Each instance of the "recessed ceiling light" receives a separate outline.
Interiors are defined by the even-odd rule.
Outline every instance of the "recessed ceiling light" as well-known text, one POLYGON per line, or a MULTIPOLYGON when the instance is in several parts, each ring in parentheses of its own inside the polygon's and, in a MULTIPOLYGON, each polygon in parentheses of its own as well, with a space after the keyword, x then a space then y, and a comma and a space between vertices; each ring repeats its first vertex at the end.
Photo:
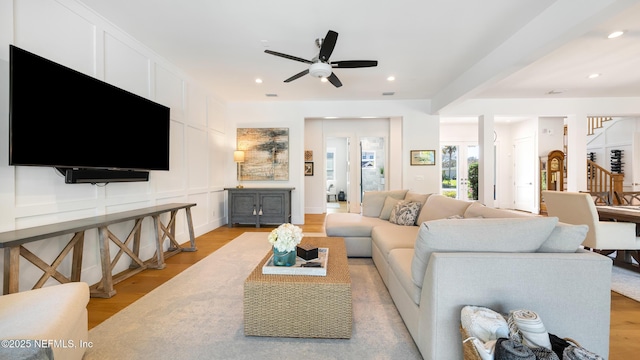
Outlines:
POLYGON ((394 81, 395 79, 395 77, 394 76, 390 76, 386 79, 389 81, 394 81))
POLYGON ((591 74, 587 77, 590 79, 594 79, 600 76, 600 74, 598 73, 595 73, 591 74))
POLYGON ((258 78, 256 78, 255 81, 256 83, 261 84, 263 82, 262 79, 258 78))
POLYGON ((624 34, 624 31, 614 31, 608 35, 608 39, 611 39, 619 37, 624 34))

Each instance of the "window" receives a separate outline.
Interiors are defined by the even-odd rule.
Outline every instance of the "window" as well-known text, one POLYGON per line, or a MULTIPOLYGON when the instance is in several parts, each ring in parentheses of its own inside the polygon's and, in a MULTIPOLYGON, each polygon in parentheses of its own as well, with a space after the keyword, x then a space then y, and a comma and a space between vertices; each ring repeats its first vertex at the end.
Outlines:
POLYGON ((335 162, 335 149, 327 149, 326 158, 326 174, 327 180, 335 180, 334 164, 335 162))
POLYGON ((375 168, 375 152, 373 151, 362 151, 361 167, 364 169, 371 169, 375 168))

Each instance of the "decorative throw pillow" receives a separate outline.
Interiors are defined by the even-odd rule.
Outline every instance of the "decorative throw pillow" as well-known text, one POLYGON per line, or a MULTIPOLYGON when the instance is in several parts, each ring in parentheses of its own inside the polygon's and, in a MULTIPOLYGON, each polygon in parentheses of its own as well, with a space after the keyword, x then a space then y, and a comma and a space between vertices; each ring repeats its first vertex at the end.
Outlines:
POLYGON ((394 207, 390 215, 389 221, 395 224, 409 226, 413 226, 416 220, 418 212, 421 206, 421 203, 415 202, 399 201, 394 207))
POLYGON ((391 213, 396 204, 401 200, 389 196, 385 199, 384 205, 380 214, 379 218, 383 220, 389 220, 390 218, 391 213))
POLYGON ((585 239, 588 232, 588 225, 573 225, 562 223, 558 223, 549 236, 536 252, 550 253, 571 252, 576 252, 585 239))
POLYGON ((394 198, 401 200, 404 198, 408 190, 393 190, 389 191, 366 191, 363 196, 362 203, 362 215, 368 217, 379 217, 383 207, 385 201, 388 196, 394 198))

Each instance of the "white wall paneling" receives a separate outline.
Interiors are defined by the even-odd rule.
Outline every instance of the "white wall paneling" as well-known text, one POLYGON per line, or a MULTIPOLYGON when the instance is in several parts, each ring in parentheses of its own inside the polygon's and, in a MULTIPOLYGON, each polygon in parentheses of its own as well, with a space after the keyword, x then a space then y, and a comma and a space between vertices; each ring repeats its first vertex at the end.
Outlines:
MULTIPOLYGON (((225 164, 225 157, 228 153, 225 147, 226 140, 225 139, 225 135, 214 131, 209 131, 209 156, 208 161, 210 165, 209 167, 209 186, 213 189, 221 189, 225 187, 225 182, 224 173, 218 164, 225 164)), ((232 170, 238 170, 235 166, 232 170)))
MULTIPOLYGON (((84 184, 65 184, 64 179, 51 167, 14 167, 0 164, 0 231, 29 227, 117 212, 172 202, 193 202, 198 204, 192 210, 195 235, 200 235, 224 224, 224 174, 235 168, 227 165, 226 131, 231 128, 235 137, 235 127, 227 125, 226 103, 218 100, 206 87, 94 12, 75 0, 40 0, 20 1, 0 0, 1 15, 0 36, 0 136, 0 154, 7 158, 9 81, 8 44, 12 44, 136 94, 171 107, 170 158, 170 171, 151 171, 149 182, 114 183, 103 186, 84 184)), ((101 278, 97 232, 93 228, 85 233, 82 280, 92 284, 101 278)), ((49 262, 69 240, 71 236, 61 236, 27 245, 49 262)), ((150 218, 144 220, 141 249, 143 259, 151 257, 155 249, 153 224, 150 218)), ((25 261, 21 261, 20 290, 30 289, 42 273, 25 261)), ((185 216, 181 212, 177 218, 177 237, 180 242, 189 241, 185 216)), ((109 226, 123 240, 131 229, 132 222, 109 226)), ((131 260, 125 255, 114 271, 124 270, 131 260)), ((70 260, 66 258, 61 270, 69 270, 70 260)))
POLYGON ((104 81, 143 97, 147 98, 151 98, 150 89, 150 59, 145 56, 129 45, 120 41, 107 33, 104 38, 104 81))
POLYGON ((188 185, 190 189, 205 191, 208 187, 208 177, 209 173, 208 169, 210 165, 209 158, 209 153, 207 143, 207 133, 205 129, 195 128, 187 125, 186 132, 187 164, 188 172, 188 185))
POLYGON ((207 97, 205 92, 200 88, 191 84, 187 84, 186 109, 187 118, 190 125, 201 127, 207 127, 207 97))
POLYGON ((97 25, 65 6, 59 2, 48 0, 35 0, 31 1, 14 1, 14 44, 26 50, 37 54, 76 70, 92 76, 96 76, 96 65, 95 52, 97 25))
POLYGON ((182 79, 176 74, 167 69, 163 65, 156 64, 155 69, 155 101, 164 105, 170 108, 170 116, 172 120, 184 122, 184 91, 182 79))

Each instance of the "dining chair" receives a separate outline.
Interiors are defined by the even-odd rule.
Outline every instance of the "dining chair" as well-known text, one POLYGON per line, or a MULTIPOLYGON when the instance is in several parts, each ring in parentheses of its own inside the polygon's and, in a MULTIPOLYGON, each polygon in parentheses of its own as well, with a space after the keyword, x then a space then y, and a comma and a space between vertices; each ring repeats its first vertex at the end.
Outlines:
POLYGON ((640 250, 640 237, 636 237, 636 223, 624 222, 600 221, 597 209, 590 193, 552 191, 543 191, 542 195, 547 208, 548 216, 558 217, 560 222, 574 225, 585 224, 589 227, 586 237, 582 244, 586 248, 607 255, 624 250, 635 251, 640 250))
POLYGON ((609 206, 613 205, 612 197, 610 192, 608 191, 591 192, 583 191, 579 191, 582 193, 586 193, 590 194, 596 206, 600 205, 609 206))
POLYGON ((636 191, 622 192, 615 191, 614 193, 616 197, 618 204, 623 205, 640 205, 640 191, 636 191))

